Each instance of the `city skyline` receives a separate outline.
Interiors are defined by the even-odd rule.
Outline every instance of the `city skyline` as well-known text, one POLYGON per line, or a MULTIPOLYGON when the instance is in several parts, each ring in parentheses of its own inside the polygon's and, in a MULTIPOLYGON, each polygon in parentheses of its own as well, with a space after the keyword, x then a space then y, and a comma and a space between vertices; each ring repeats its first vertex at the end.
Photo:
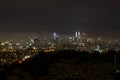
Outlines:
MULTIPOLYGON (((96 36, 92 35, 89 33, 88 32, 74 31, 70 33, 70 32, 63 33, 57 32, 53 31, 55 32, 45 31, 38 32, 34 32, 28 31, 30 32, 0 32, 0 41, 13 41, 18 42, 22 40, 25 40, 26 41, 32 38, 38 37, 40 39, 44 38, 49 39, 50 38, 54 38, 54 34, 56 34, 56 36, 60 38, 64 38, 68 39, 69 37, 73 37, 74 36, 75 37, 76 36, 76 32, 79 32, 82 36, 87 38, 87 39, 91 38, 92 39, 96 39, 101 38, 102 40, 109 41, 117 41, 115 40, 119 41, 120 39, 119 37, 105 37, 104 33, 103 35, 98 33, 96 36)), ((116 36, 118 36, 117 34, 116 36)))

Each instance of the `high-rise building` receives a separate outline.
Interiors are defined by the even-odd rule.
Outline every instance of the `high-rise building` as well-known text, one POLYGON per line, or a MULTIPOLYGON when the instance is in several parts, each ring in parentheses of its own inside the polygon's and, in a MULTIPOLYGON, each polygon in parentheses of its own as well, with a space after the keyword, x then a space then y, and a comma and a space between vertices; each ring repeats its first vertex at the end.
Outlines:
POLYGON ((77 39, 78 35, 78 32, 75 32, 75 36, 77 39))
POLYGON ((81 33, 79 32, 75 32, 75 36, 76 40, 82 42, 81 35, 81 33))
POLYGON ((54 32, 53 35, 54 40, 56 40, 57 36, 56 32, 54 32))

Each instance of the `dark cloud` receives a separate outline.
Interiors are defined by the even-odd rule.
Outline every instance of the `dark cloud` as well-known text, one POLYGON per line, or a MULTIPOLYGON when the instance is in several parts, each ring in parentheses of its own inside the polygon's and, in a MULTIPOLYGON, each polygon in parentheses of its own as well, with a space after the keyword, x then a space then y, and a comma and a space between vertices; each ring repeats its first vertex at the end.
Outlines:
POLYGON ((115 1, 110 1, 105 0, 101 1, 91 0, 51 0, 18 0, 20 1, 12 0, 2 0, 0 3, 0 10, 1 8, 0 15, 0 25, 1 31, 5 32, 6 31, 41 31, 45 30, 52 31, 64 32, 68 31, 68 33, 77 30, 79 30, 94 34, 100 33, 107 34, 113 34, 113 36, 119 33, 120 27, 119 29, 120 23, 119 25, 120 19, 120 14, 119 10, 120 6, 119 2, 114 0, 115 1))

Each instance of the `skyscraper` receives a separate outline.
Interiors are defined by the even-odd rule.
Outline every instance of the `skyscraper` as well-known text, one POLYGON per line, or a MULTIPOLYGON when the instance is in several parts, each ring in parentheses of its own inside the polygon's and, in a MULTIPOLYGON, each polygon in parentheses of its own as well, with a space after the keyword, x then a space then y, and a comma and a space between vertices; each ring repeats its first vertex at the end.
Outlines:
POLYGON ((56 32, 54 32, 53 35, 54 40, 56 40, 57 36, 56 32))

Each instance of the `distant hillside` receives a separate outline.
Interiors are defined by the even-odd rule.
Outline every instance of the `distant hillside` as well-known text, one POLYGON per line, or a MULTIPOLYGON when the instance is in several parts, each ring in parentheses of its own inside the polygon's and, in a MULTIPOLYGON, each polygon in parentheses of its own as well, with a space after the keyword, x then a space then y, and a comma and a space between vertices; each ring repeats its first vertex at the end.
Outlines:
POLYGON ((113 51, 111 51, 108 53, 101 54, 97 52, 90 53, 86 52, 67 51, 59 51, 61 52, 51 53, 40 53, 33 58, 27 61, 26 61, 22 64, 15 63, 8 67, 7 71, 6 72, 6 76, 7 80, 119 80, 120 78, 119 79, 120 74, 115 74, 115 69, 116 71, 114 64, 114 55, 118 56, 117 57, 117 69, 120 69, 120 55, 113 51))

